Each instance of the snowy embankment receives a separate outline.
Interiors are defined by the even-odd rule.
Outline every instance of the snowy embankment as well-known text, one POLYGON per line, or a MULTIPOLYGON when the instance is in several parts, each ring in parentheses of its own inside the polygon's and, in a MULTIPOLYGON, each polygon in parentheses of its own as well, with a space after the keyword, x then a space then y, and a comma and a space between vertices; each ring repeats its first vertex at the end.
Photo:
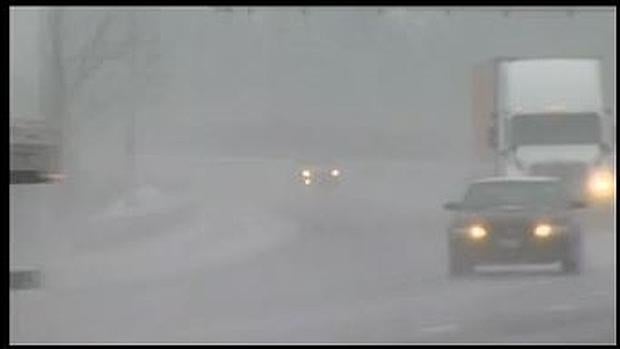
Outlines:
MULTIPOLYGON (((149 177, 151 185, 144 185, 87 219, 83 233, 73 243, 72 253, 50 267, 49 285, 61 287, 84 287, 115 282, 136 282, 174 278, 183 273, 206 270, 246 261, 263 253, 268 253, 297 238, 300 232, 300 222, 287 209, 304 198, 294 180, 295 164, 285 161, 260 161, 236 163, 188 161, 175 163, 158 159, 159 166, 151 169, 158 177, 149 177), (164 169, 184 168, 183 172, 172 186, 173 173, 163 173, 164 169)), ((429 211, 429 219, 442 215, 441 202, 454 198, 465 178, 455 178, 451 172, 452 167, 433 162, 379 163, 349 161, 342 164, 344 182, 337 197, 344 220, 388 221, 390 216, 405 216, 407 211, 429 211)), ((425 233, 437 233, 443 226, 437 224, 425 233)))
POLYGON ((227 195, 221 185, 211 188, 188 181, 184 190, 171 190, 161 185, 143 185, 84 220, 78 234, 70 234, 73 238, 69 255, 59 256, 47 269, 47 286, 52 287, 84 287, 121 282, 136 282, 172 278, 179 274, 237 263, 279 246, 294 237, 297 231, 295 223, 278 214, 277 210, 271 210, 273 205, 261 206, 260 202, 233 189, 227 195))

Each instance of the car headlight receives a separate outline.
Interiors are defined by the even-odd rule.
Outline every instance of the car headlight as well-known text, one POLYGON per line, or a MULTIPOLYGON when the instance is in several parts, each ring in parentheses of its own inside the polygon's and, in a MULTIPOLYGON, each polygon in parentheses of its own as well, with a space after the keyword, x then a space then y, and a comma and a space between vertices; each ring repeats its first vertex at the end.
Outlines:
POLYGON ((304 178, 310 178, 312 175, 310 170, 304 170, 301 172, 301 176, 304 178))
POLYGON ((336 169, 332 169, 330 172, 330 175, 333 177, 339 177, 341 173, 340 174, 340 170, 336 169))
POLYGON ((312 182, 311 178, 308 177, 303 179, 303 183, 306 185, 310 185, 312 182))
POLYGON ((469 237, 475 240, 479 240, 484 238, 487 236, 487 232, 485 228, 480 225, 471 225, 467 231, 469 237))
POLYGON ((539 224, 537 225, 536 225, 533 231, 534 235, 539 238, 546 238, 550 236, 554 231, 553 227, 551 225, 547 224, 539 224))
POLYGON ((591 195, 596 198, 608 198, 612 196, 614 192, 614 188, 615 182, 614 176, 612 172, 606 169, 602 169, 594 172, 589 176, 587 186, 588 184, 588 190, 591 195))

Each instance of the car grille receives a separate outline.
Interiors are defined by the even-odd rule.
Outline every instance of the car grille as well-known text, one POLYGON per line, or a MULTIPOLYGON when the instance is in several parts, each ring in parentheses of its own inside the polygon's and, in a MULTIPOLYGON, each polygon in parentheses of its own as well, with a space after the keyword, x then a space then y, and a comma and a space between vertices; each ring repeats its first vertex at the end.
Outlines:
POLYGON ((510 237, 516 237, 523 236, 531 231, 532 223, 530 220, 524 218, 510 217, 506 217, 502 218, 496 218, 489 221, 488 224, 489 227, 493 236, 510 237))

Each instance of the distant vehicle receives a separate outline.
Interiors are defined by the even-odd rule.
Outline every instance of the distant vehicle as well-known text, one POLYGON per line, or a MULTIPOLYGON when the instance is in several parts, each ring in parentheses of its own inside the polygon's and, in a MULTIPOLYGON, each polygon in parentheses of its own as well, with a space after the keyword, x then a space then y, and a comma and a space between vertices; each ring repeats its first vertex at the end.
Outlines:
POLYGON ((475 67, 473 85, 473 120, 480 153, 495 162, 495 175, 525 175, 561 177, 573 197, 595 203, 612 204, 615 187, 615 175, 613 159, 615 124, 603 104, 601 73, 599 60, 591 58, 499 58, 475 67))
POLYGON ((338 229, 337 226, 342 220, 342 210, 346 208, 343 205, 342 197, 338 195, 339 191, 339 187, 343 184, 343 178, 344 174, 341 167, 325 164, 319 165, 310 165, 300 166, 294 176, 297 188, 294 202, 289 209, 293 209, 296 218, 304 229, 314 231, 332 232, 338 229))
MULTIPOLYGON (((10 185, 25 185, 59 183, 64 177, 59 170, 60 140, 46 121, 32 118, 10 116, 10 142, 9 146, 10 168, 10 185)), ((42 272, 37 267, 25 266, 15 266, 12 259, 10 269, 10 290, 34 289, 42 287, 42 272)))
POLYGON ((314 188, 318 187, 323 188, 332 188, 340 184, 342 174, 341 169, 334 166, 309 166, 301 169, 298 174, 297 179, 305 186, 314 188))
POLYGON ((580 269, 581 255, 581 229, 572 217, 572 209, 586 207, 583 202, 571 200, 564 190, 559 179, 547 177, 495 177, 475 181, 470 184, 461 202, 450 202, 444 205, 447 210, 456 211, 448 230, 449 270, 451 275, 459 275, 473 272, 476 265, 483 264, 532 264, 560 262, 562 272, 567 273, 578 273, 580 269))
POLYGON ((63 177, 59 170, 59 161, 60 141, 48 123, 44 120, 11 117, 10 122, 10 184, 30 184, 53 183, 61 181, 63 177))

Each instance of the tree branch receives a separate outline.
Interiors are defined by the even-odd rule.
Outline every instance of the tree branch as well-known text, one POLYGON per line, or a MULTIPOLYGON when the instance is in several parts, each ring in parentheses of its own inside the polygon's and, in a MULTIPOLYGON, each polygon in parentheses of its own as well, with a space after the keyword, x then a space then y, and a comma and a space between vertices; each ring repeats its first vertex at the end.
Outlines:
POLYGON ((70 89, 72 98, 79 92, 83 84, 98 70, 107 62, 120 59, 133 49, 131 40, 128 34, 126 39, 113 45, 106 44, 105 40, 105 36, 111 25, 113 16, 108 14, 104 16, 103 20, 97 25, 93 38, 89 43, 88 47, 85 47, 78 51, 77 56, 80 60, 71 83, 70 89))

